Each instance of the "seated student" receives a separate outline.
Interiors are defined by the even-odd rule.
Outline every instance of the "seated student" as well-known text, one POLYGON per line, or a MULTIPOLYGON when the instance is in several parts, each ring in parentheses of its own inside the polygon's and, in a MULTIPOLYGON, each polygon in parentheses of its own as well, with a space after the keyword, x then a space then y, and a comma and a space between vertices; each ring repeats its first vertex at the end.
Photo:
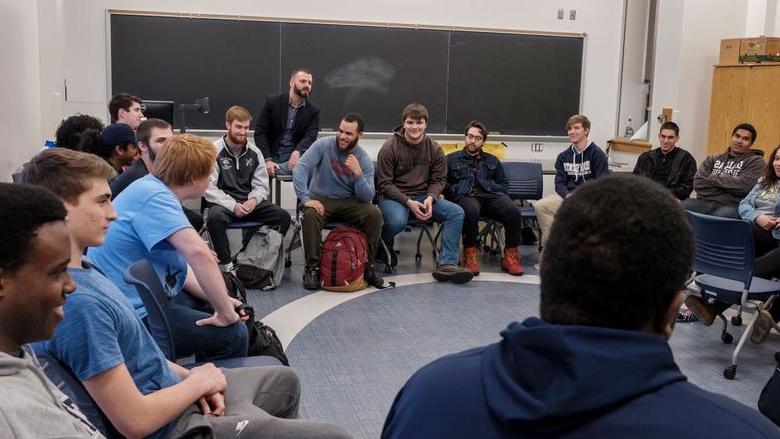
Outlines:
MULTIPOLYGON (((25 181, 40 185, 56 193, 64 202, 67 209, 67 230, 70 234, 70 259, 68 271, 78 286, 64 305, 65 318, 58 327, 52 340, 36 346, 66 364, 83 384, 88 392, 116 429, 125 436, 163 438, 191 437, 195 431, 200 431, 203 437, 232 438, 242 433, 242 437, 343 437, 347 434, 337 427, 319 423, 292 420, 297 414, 300 385, 294 371, 285 367, 219 369, 210 363, 188 370, 166 359, 123 293, 82 255, 85 248, 101 246, 109 224, 118 217, 111 203, 107 178, 114 173, 103 161, 86 154, 57 148, 42 152, 26 165, 23 175, 25 181)), ((165 164, 165 148, 159 159, 165 164)))
POLYGON ((757 138, 757 132, 752 125, 744 123, 736 126, 732 132, 731 144, 724 153, 707 157, 699 167, 694 177, 694 189, 698 198, 689 198, 683 202, 685 209, 698 213, 729 218, 740 218, 738 211, 738 205, 756 183, 761 174, 764 164, 763 159, 749 150, 757 138))
POLYGON ((55 134, 56 146, 81 151, 91 150, 93 139, 96 140, 104 127, 103 123, 98 119, 92 116, 83 114, 76 114, 63 120, 58 127, 55 134), (84 145, 85 141, 88 145, 84 145))
POLYGON ((343 221, 356 225, 365 233, 368 243, 368 260, 364 274, 366 282, 375 287, 382 287, 383 279, 375 273, 374 261, 382 226, 382 216, 377 206, 371 204, 374 194, 374 168, 370 157, 358 143, 363 132, 365 122, 359 115, 351 113, 345 115, 340 123, 337 136, 321 138, 313 143, 298 163, 293 175, 294 188, 303 214, 302 224, 305 259, 304 288, 311 290, 320 289, 320 259, 322 248, 321 232, 328 221, 343 221))
POLYGON ((51 338, 57 325, 63 319, 63 306, 67 295, 73 292, 75 285, 67 270, 71 250, 69 237, 65 223, 66 211, 60 200, 50 192, 30 185, 0 183, 0 240, 3 244, 0 250, 0 431, 2 436, 25 438, 42 437, 97 438, 102 436, 65 394, 46 378, 32 354, 22 346, 28 343, 51 338))
POLYGON ((501 334, 501 342, 440 358, 416 372, 398 394, 385 423, 382 438, 430 437, 497 438, 501 437, 646 438, 701 437, 767 438, 780 436, 778 428, 755 410, 689 383, 676 365, 667 340, 672 332, 694 252, 693 236, 681 206, 666 189, 646 179, 633 176, 615 176, 597 180, 576 190, 562 205, 545 248, 541 268, 541 318, 532 317, 509 325, 501 334))
MULTIPOLYGON (((136 134, 140 155, 140 159, 131 164, 125 171, 110 182, 110 186, 112 193, 112 200, 118 196, 127 186, 149 173, 154 171, 154 162, 162 147, 164 141, 173 136, 172 127, 168 122, 160 119, 151 118, 142 122, 138 127, 136 134)), ((184 212, 195 231, 200 231, 203 226, 203 218, 201 214, 183 206, 184 212)))
POLYGON ((141 318, 145 318, 147 313, 135 287, 124 281, 123 274, 130 265, 141 259, 150 259, 169 296, 173 298, 171 306, 166 307, 177 352, 182 357, 195 354, 197 361, 246 356, 248 343, 247 329, 234 310, 241 302, 228 296, 224 281, 211 251, 190 224, 183 212, 180 204, 182 200, 201 197, 208 184, 216 154, 213 144, 202 138, 191 135, 180 135, 167 139, 154 163, 154 172, 132 183, 114 201, 120 217, 109 228, 105 246, 89 249, 90 259, 128 298, 141 318))
POLYGON ((566 122, 566 129, 571 145, 559 154, 555 163, 555 193, 539 200, 533 204, 539 223, 541 231, 540 245, 544 247, 546 241, 549 237, 551 225, 564 199, 571 195, 575 189, 585 183, 610 174, 605 153, 594 143, 589 141, 588 137, 591 125, 589 119, 583 115, 574 115, 566 122))
MULTIPOLYGON (((747 196, 739 203, 739 213, 742 219, 748 221, 753 224, 754 250, 755 255, 754 276, 769 279, 780 276, 780 207, 778 200, 780 196, 780 145, 773 149, 768 162, 765 167, 763 175, 747 196)), ((686 305, 707 327, 714 322, 715 317, 732 305, 714 301, 710 302, 695 296, 689 296, 686 300, 686 305)), ((774 305, 768 310, 759 311, 750 339, 755 343, 762 343, 769 333, 773 325, 780 317, 780 306, 774 305)))
POLYGON ((115 93, 110 100, 108 106, 111 123, 121 123, 129 126, 135 132, 142 121, 143 115, 142 110, 143 106, 142 101, 139 97, 126 93, 115 93))
POLYGON ((252 118, 250 113, 243 107, 233 106, 228 109, 225 116, 225 126, 229 132, 216 142, 217 157, 214 163, 209 185, 205 193, 205 198, 210 206, 206 220, 208 231, 222 271, 228 272, 234 270, 227 232, 227 226, 236 221, 259 221, 285 235, 291 223, 290 214, 268 200, 269 190, 269 180, 263 156, 259 149, 248 141, 247 134, 252 118))
POLYGON ((679 126, 673 122, 665 122, 661 127, 659 133, 660 148, 642 153, 639 157, 632 173, 648 177, 666 187, 680 200, 688 199, 693 188, 693 178, 696 171, 696 162, 692 155, 676 145, 679 138, 679 126))
POLYGON ((98 155, 107 161, 115 170, 117 174, 121 174, 126 166, 130 166, 136 159, 138 155, 138 151, 137 142, 134 131, 127 125, 120 123, 114 123, 105 127, 99 136, 99 144, 96 150, 86 151, 98 155))
MULTIPOLYGON (((473 278, 473 272, 458 265, 458 250, 464 215, 462 208, 454 203, 438 198, 446 183, 447 164, 444 154, 439 144, 425 134, 429 117, 427 109, 422 104, 412 103, 405 107, 402 114, 402 126, 396 129, 392 137, 384 142, 378 154, 376 173, 376 183, 379 205, 384 221, 382 238, 390 250, 391 256, 395 254, 393 246, 395 236, 405 228, 410 212, 419 220, 426 221, 432 218, 442 222, 441 248, 433 277, 439 282, 467 283, 473 278)), ((385 258, 384 252, 380 252, 379 256, 385 258)))
POLYGON ((520 263, 521 257, 516 248, 521 243, 522 216, 519 209, 507 195, 506 180, 501 162, 494 156, 481 150, 488 135, 485 125, 475 119, 466 126, 464 149, 447 155, 447 185, 444 190, 444 194, 447 199, 459 205, 464 210, 463 237, 463 266, 478 275, 481 270, 477 261, 478 233, 479 220, 482 216, 502 222, 506 230, 506 245, 501 262, 501 269, 513 275, 523 275, 523 269, 520 263))

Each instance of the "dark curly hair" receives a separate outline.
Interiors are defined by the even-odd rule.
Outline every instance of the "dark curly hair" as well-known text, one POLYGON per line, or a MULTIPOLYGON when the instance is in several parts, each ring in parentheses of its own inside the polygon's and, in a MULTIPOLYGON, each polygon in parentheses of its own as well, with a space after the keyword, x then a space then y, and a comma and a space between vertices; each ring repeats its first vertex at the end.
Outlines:
POLYGON ((637 330, 647 326, 658 327, 676 294, 683 288, 690 270, 694 251, 693 235, 680 204, 665 188, 649 179, 630 175, 606 177, 584 185, 567 198, 557 213, 543 255, 541 267, 541 299, 540 312, 543 319, 556 324, 594 326, 630 330, 637 330))
POLYGON ((7 271, 13 271, 25 263, 34 244, 34 240, 40 227, 48 223, 65 220, 67 212, 61 200, 48 190, 27 184, 13 183, 0 183, 0 240, 0 269, 7 271))
POLYGON ((62 121, 56 131, 56 140, 57 146, 80 151, 84 151, 88 146, 91 147, 97 139, 104 126, 100 120, 92 116, 83 114, 76 114, 62 121))

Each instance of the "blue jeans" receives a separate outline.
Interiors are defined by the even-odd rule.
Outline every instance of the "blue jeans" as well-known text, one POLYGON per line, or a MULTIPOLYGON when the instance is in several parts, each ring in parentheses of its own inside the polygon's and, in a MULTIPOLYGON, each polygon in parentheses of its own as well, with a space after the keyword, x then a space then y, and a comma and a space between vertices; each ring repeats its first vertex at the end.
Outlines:
MULTIPOLYGON (((442 223, 441 240, 441 247, 439 255, 438 265, 458 265, 459 249, 460 237, 464 219, 464 210, 456 204, 442 199, 433 201, 433 220, 442 223)), ((384 242, 389 245, 397 234, 404 230, 409 218, 410 212, 409 208, 396 201, 385 198, 381 198, 378 203, 384 220, 382 235, 384 242)), ((416 201, 423 202, 427 195, 420 195, 411 198, 416 201)))
POLYGON ((294 152, 295 145, 290 145, 289 147, 285 147, 280 145, 279 150, 277 150, 273 161, 279 165, 279 167, 276 171, 277 174, 282 175, 290 175, 291 171, 288 166, 288 163, 293 152, 294 152))
POLYGON ((195 321, 210 317, 213 312, 209 304, 198 299, 183 291, 164 308, 173 336, 177 358, 195 355, 197 362, 246 356, 248 349, 248 331, 244 322, 238 322, 227 327, 205 326, 196 326, 195 321))

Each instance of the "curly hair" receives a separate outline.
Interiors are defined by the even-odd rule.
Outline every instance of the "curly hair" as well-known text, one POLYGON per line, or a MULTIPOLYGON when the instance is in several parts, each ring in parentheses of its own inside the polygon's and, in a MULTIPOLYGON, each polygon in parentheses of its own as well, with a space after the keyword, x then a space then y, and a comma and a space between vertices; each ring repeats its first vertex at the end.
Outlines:
POLYGON ((540 311, 542 318, 552 323, 568 325, 582 325, 633 330, 660 323, 676 294, 683 288, 691 267, 694 251, 693 235, 680 204, 665 188, 649 179, 631 175, 606 177, 584 185, 567 198, 556 215, 541 262, 541 298, 540 311))
POLYGON ((27 258, 33 248, 35 238, 40 227, 48 223, 65 220, 67 212, 61 200, 54 194, 42 188, 27 184, 11 183, 0 183, 0 203, 3 207, 0 211, 0 242, 4 243, 0 247, 0 269, 7 271, 13 271, 27 262, 27 258))
POLYGON ((104 127, 102 121, 92 116, 83 114, 76 114, 63 120, 56 131, 56 145, 60 147, 82 151, 86 148, 93 145, 104 127))

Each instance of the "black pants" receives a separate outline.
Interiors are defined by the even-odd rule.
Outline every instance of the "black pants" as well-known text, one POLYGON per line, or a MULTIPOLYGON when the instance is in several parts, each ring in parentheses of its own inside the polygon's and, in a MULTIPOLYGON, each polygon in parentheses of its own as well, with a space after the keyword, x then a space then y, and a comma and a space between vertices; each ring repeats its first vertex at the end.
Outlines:
POLYGON ((455 201, 464 211, 464 219, 462 231, 464 247, 476 247, 478 243, 478 224, 481 217, 501 222, 504 226, 506 231, 506 248, 517 247, 521 242, 522 217, 519 209, 507 195, 478 192, 473 196, 463 196, 455 201))
POLYGON ((235 221, 257 221, 278 231, 283 235, 285 235, 291 223, 291 218, 288 212, 267 200, 264 200, 258 204, 252 212, 242 217, 237 217, 230 211, 219 205, 212 205, 209 209, 207 217, 207 227, 212 243, 220 264, 226 264, 231 261, 231 254, 227 232, 227 227, 235 221))
MULTIPOLYGON (((771 231, 766 230, 754 223, 753 226, 753 231, 755 254, 754 276, 767 279, 775 277, 780 277, 780 241, 774 238, 771 231)), ((776 322, 780 320, 780 306, 776 301, 769 310, 773 318, 776 322)))

